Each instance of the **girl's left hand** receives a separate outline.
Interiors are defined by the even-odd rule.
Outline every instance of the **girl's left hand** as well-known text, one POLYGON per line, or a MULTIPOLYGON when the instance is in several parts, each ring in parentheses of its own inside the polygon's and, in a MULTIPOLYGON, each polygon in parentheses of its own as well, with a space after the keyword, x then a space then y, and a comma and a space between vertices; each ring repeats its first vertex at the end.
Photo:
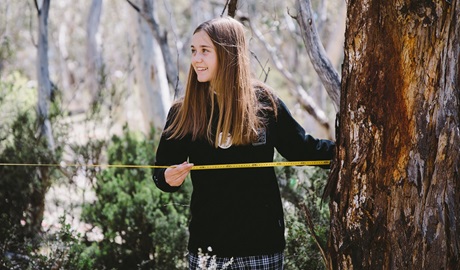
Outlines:
POLYGON ((182 185, 194 164, 192 163, 184 162, 184 163, 170 167, 165 170, 165 179, 168 184, 173 187, 176 187, 182 185))

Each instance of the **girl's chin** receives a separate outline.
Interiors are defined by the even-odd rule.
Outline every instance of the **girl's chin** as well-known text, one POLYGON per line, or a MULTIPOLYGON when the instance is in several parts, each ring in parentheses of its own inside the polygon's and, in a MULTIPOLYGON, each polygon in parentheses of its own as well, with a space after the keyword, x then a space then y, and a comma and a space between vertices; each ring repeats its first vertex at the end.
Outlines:
POLYGON ((197 80, 202 83, 207 82, 211 81, 210 80, 206 78, 199 78, 198 76, 197 80))

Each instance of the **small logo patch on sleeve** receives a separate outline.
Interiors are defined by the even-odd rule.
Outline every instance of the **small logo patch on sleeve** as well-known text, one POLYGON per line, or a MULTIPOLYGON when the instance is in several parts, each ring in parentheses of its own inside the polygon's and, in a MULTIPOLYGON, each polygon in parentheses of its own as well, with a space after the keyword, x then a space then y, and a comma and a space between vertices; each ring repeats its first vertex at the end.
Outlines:
POLYGON ((265 145, 266 143, 267 137, 266 133, 266 129, 264 128, 259 128, 257 131, 257 140, 251 144, 254 146, 265 145))

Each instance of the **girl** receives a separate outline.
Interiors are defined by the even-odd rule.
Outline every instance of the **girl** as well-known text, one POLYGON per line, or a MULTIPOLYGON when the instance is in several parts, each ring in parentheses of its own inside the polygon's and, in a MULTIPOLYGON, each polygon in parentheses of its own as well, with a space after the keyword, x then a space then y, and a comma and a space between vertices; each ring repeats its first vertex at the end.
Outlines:
POLYGON ((251 79, 247 47, 243 25, 233 18, 217 18, 201 24, 194 32, 191 43, 191 63, 185 97, 172 105, 156 154, 156 165, 175 165, 166 169, 154 169, 154 180, 158 188, 167 192, 173 192, 179 189, 190 171, 193 187, 191 202, 191 220, 189 226, 190 237, 188 245, 190 270, 198 267, 198 250, 216 255, 219 269, 232 258, 232 264, 226 269, 283 269, 283 252, 285 245, 283 212, 278 184, 273 168, 191 170, 194 165, 272 162, 275 149, 288 160, 294 161, 331 159, 334 145, 332 141, 316 139, 306 134, 304 130, 293 118, 284 103, 265 85, 251 79))

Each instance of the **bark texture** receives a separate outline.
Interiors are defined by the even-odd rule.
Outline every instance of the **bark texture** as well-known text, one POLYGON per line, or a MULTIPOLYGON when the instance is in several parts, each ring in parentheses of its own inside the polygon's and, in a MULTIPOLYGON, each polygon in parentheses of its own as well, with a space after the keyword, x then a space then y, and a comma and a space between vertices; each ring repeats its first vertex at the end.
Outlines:
POLYGON ((329 241, 329 267, 335 269, 458 269, 460 262, 460 104, 460 8, 458 0, 448 1, 420 1, 410 0, 390 1, 368 0, 349 0, 348 5, 345 56, 343 67, 339 127, 337 131, 337 154, 331 175, 331 233, 329 241))

